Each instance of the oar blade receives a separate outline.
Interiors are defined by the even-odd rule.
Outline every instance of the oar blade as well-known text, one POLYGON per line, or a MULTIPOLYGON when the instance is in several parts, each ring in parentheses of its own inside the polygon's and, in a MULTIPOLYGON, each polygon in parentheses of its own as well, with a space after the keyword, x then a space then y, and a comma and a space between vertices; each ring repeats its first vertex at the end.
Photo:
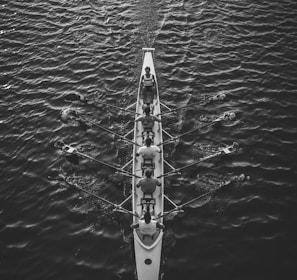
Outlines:
POLYGON ((208 195, 202 198, 198 199, 197 200, 192 202, 187 205, 190 208, 199 208, 210 202, 211 198, 211 194, 208 195))

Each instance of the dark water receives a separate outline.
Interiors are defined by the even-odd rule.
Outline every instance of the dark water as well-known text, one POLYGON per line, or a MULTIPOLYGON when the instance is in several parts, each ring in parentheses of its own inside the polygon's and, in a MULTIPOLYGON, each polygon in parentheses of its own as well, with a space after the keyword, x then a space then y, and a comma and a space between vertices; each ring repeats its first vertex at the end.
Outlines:
POLYGON ((124 164, 131 156, 131 147, 97 128, 86 128, 76 123, 62 122, 61 111, 71 107, 123 135, 132 128, 129 115, 103 107, 102 103, 125 106, 135 101, 142 58, 141 47, 146 46, 156 47, 155 60, 161 100, 169 106, 175 107, 197 102, 201 95, 227 94, 229 100, 209 106, 189 108, 182 113, 164 119, 164 127, 174 136, 195 127, 199 114, 213 115, 232 110, 238 114, 235 122, 187 136, 178 144, 165 147, 165 156, 174 166, 182 166, 197 156, 194 148, 196 143, 239 143, 241 148, 237 154, 225 159, 216 160, 184 171, 181 180, 173 178, 167 181, 167 194, 177 202, 185 202, 202 191, 176 182, 192 182, 200 172, 210 172, 222 175, 248 174, 252 180, 241 184, 235 183, 219 191, 202 207, 198 204, 190 206, 183 214, 165 219, 166 231, 164 242, 163 279, 179 280, 184 279, 297 279, 296 185, 297 89, 296 73, 297 65, 297 3, 292 0, 266 1, 206 0, 168 1, 63 1, 12 1, 0 1, 0 126, 1 130, 0 245, 0 279, 64 279, 134 279, 134 264, 131 234, 129 230, 130 218, 112 211, 110 207, 84 195, 67 185, 61 176, 71 176, 87 188, 115 202, 120 202, 129 193, 129 180, 122 181, 113 176, 112 170, 84 160, 77 165, 70 163, 53 145, 58 140, 74 144, 85 152, 112 164, 124 164), (96 104, 84 104, 77 99, 78 94, 97 99, 96 104))

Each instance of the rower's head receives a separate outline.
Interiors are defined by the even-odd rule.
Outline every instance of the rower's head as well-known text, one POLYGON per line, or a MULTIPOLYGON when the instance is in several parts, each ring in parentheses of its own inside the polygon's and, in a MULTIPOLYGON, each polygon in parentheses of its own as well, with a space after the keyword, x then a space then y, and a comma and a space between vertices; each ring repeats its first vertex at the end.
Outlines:
POLYGON ((150 107, 148 106, 147 105, 144 109, 145 116, 146 115, 150 115, 150 107))
POLYGON ((152 170, 150 169, 146 169, 144 173, 147 178, 151 178, 152 174, 152 170))
POLYGON ((152 143, 152 139, 148 137, 145 139, 145 145, 148 147, 150 147, 152 143))
POLYGON ((151 216, 148 210, 144 215, 144 219, 146 224, 149 224, 151 220, 151 216))
POLYGON ((150 73, 150 67, 146 66, 148 67, 145 67, 145 71, 146 73, 150 73))

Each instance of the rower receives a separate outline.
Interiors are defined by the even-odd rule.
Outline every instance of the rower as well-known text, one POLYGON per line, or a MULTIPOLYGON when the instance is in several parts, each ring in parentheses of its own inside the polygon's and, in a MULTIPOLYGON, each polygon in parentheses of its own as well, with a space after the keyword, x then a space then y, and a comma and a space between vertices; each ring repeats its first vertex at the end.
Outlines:
POLYGON ((146 106, 144 110, 145 115, 140 117, 136 118, 135 122, 140 122, 141 120, 143 128, 145 133, 146 131, 147 136, 151 133, 153 133, 152 128, 153 130, 154 123, 155 121, 160 122, 162 121, 157 117, 153 115, 150 114, 151 110, 150 111, 150 106, 146 106))
POLYGON ((155 192, 157 186, 161 186, 161 182, 157 179, 153 177, 152 176, 152 170, 150 169, 146 169, 145 172, 145 177, 139 180, 137 184, 136 183, 136 188, 142 187, 141 188, 142 192, 143 190, 144 197, 150 196, 153 197, 153 193, 155 192))
POLYGON ((151 145, 152 143, 152 139, 150 138, 146 138, 145 141, 145 145, 139 148, 137 152, 136 151, 136 156, 137 158, 140 154, 141 155, 143 156, 143 160, 142 167, 143 170, 148 167, 153 168, 154 168, 154 165, 153 160, 155 157, 157 153, 161 153, 161 151, 159 147, 155 145, 151 145))
POLYGON ((141 80, 142 94, 143 98, 143 102, 148 105, 151 103, 153 103, 154 93, 154 88, 156 83, 154 75, 150 73, 150 67, 147 66, 145 69, 145 73, 142 77, 141 80))
POLYGON ((132 224, 131 227, 133 229, 137 229, 138 227, 140 232, 143 236, 144 239, 146 236, 150 236, 153 238, 154 235, 157 231, 157 229, 163 230, 165 227, 163 224, 158 222, 154 216, 150 216, 152 215, 148 212, 145 212, 144 216, 140 219, 138 223, 132 224))

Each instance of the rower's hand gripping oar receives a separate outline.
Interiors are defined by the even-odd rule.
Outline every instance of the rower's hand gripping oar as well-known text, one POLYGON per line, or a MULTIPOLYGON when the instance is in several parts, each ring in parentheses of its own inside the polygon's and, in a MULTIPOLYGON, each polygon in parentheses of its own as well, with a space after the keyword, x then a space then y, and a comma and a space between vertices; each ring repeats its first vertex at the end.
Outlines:
POLYGON ((141 178, 140 177, 132 173, 117 167, 107 163, 94 158, 86 154, 79 152, 76 148, 69 146, 71 145, 62 144, 62 146, 60 147, 63 152, 70 154, 74 154, 91 160, 95 162, 99 163, 108 167, 114 169, 123 175, 131 177, 141 178))
POLYGON ((75 184, 68 182, 67 178, 66 180, 65 178, 66 183, 80 190, 81 191, 86 193, 108 204, 113 206, 114 207, 114 211, 122 212, 136 217, 140 217, 139 216, 131 211, 128 210, 120 205, 114 203, 106 199, 91 192, 82 188, 75 184))
POLYGON ((236 142, 235 141, 232 145, 225 147, 219 149, 219 151, 213 154, 205 156, 206 157, 201 158, 197 161, 194 162, 190 164, 177 169, 172 170, 157 177, 158 178, 171 176, 187 168, 191 167, 209 159, 222 155, 228 155, 232 154, 236 152, 239 146, 240 145, 236 142))

